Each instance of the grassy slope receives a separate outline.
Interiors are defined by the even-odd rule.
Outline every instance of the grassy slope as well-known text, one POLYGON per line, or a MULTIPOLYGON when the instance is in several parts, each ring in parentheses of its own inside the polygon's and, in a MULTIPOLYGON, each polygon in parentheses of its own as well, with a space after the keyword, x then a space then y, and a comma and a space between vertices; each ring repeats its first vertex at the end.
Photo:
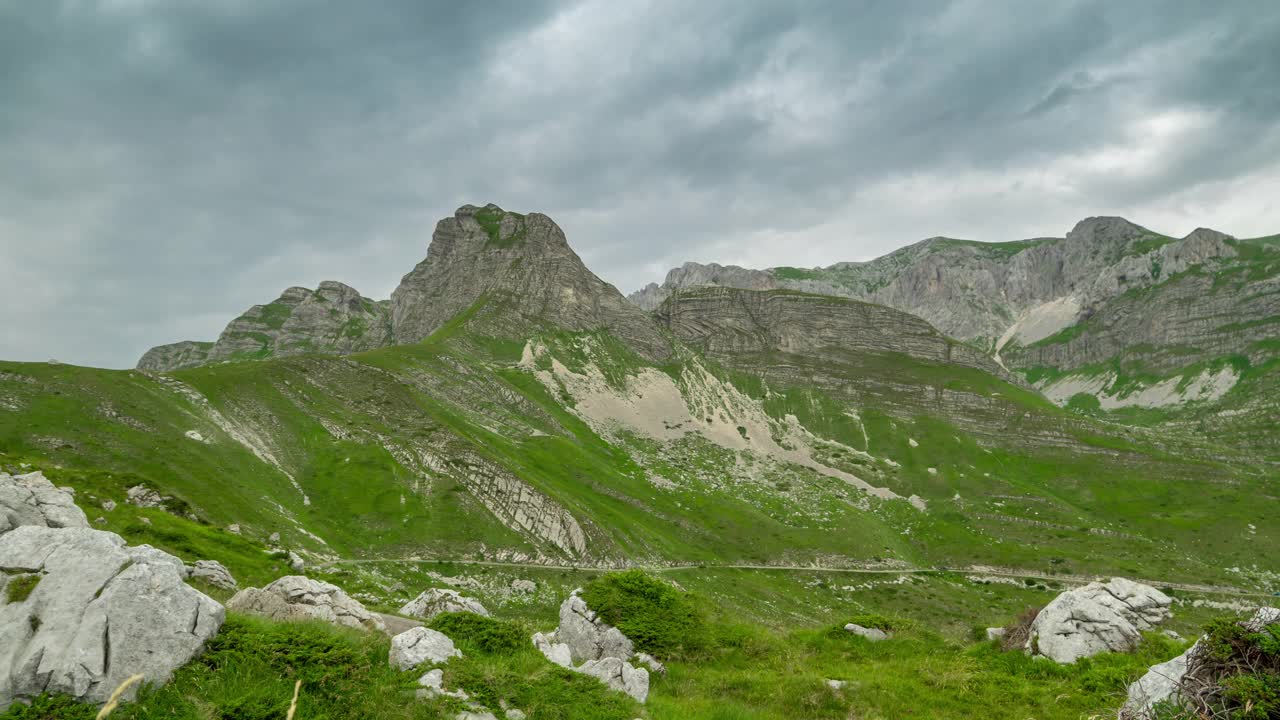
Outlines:
MULTIPOLYGON (((745 475, 720 471, 741 461, 738 454, 695 437, 667 447, 636 436, 601 437, 528 372, 514 368, 522 343, 489 339, 467 329, 480 304, 421 345, 390 348, 343 359, 314 356, 210 366, 173 373, 270 452, 312 501, 308 505, 283 472, 262 461, 211 421, 199 403, 140 373, 42 364, 0 363, 0 398, 18 407, 0 415, 0 451, 45 466, 64 465, 66 483, 120 503, 125 487, 144 482, 194 508, 209 557, 240 563, 233 553, 215 548, 231 522, 245 527, 244 543, 259 543, 278 530, 288 545, 329 556, 485 558, 502 547, 532 555, 557 551, 501 524, 467 489, 455 467, 429 472, 405 462, 405 450, 474 455, 571 511, 589 534, 590 556, 569 562, 808 564, 819 558, 855 562, 897 561, 922 566, 1003 565, 1051 573, 1121 573, 1191 582, 1231 583, 1228 567, 1254 564, 1280 548, 1269 533, 1248 535, 1247 525, 1266 527, 1265 511, 1253 501, 1269 482, 1222 462, 1171 455, 1144 437, 1080 419, 1035 395, 981 373, 867 355, 807 369, 798 358, 770 357, 735 371, 709 366, 777 419, 792 415, 820 438, 817 455, 826 463, 906 495, 917 494, 930 501, 930 513, 920 513, 899 502, 866 501, 836 480, 799 466, 771 466, 745 475), (892 393, 926 386, 985 403, 982 438, 945 417, 951 410, 892 393), (853 396, 821 384, 832 369, 882 389, 853 396), (1015 440, 1031 431, 1064 437, 1064 448, 1028 446, 1015 440), (812 384, 780 385, 768 367, 799 367, 812 384), (655 486, 652 474, 677 481, 675 490, 655 486), (208 443, 183 436, 196 429, 208 443)), ((617 343, 593 357, 575 355, 574 335, 548 338, 568 367, 597 363, 620 385, 643 364, 617 343)), ((156 536, 172 515, 144 530, 131 506, 101 513, 111 528, 164 547, 156 536)))

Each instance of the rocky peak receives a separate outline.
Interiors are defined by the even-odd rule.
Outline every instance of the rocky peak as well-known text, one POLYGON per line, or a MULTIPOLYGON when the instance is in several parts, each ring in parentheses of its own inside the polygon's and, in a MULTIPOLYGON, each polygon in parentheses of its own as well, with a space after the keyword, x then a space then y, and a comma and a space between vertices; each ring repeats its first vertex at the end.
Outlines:
POLYGON ((312 352, 344 354, 383 347, 391 342, 389 305, 363 297, 355 289, 337 281, 324 281, 314 290, 296 286, 285 289, 275 301, 262 305, 255 305, 228 324, 215 343, 187 341, 155 347, 145 353, 138 363, 138 369, 163 372, 226 360, 271 358, 312 352))
POLYGON ((456 316, 482 302, 487 308, 486 319, 497 323, 496 331, 526 333, 531 325, 579 331, 607 329, 644 356, 655 359, 668 357, 671 348, 651 318, 624 298, 616 289, 589 271, 569 245, 562 229, 549 217, 540 213, 520 214, 490 204, 483 207, 465 205, 437 224, 426 258, 401 280, 391 299, 392 322, 397 342, 420 342, 456 316))
POLYGON ((1076 224, 1066 237, 1067 241, 1087 243, 1127 241, 1137 237, 1152 234, 1148 230, 1121 217, 1113 216, 1097 216, 1085 218, 1076 224))

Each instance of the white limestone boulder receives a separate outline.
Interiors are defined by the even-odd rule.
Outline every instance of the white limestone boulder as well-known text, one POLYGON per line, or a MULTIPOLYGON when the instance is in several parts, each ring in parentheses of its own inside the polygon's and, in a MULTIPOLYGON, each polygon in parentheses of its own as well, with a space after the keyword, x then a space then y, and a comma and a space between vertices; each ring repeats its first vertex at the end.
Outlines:
POLYGON ((275 620, 298 620, 315 619, 349 627, 385 632, 385 625, 381 619, 335 585, 303 576, 284 576, 261 588, 247 588, 236 593, 227 604, 228 609, 261 615, 275 620))
POLYGON ((556 631, 549 633, 535 633, 532 638, 534 646, 552 662, 565 668, 596 677, 613 689, 625 692, 642 703, 646 700, 649 687, 649 671, 639 665, 647 664, 665 670, 657 659, 643 653, 636 654, 633 642, 616 628, 602 621, 579 595, 580 590, 575 590, 560 608, 560 624, 556 631))
POLYGON ((422 664, 434 664, 446 662, 453 657, 461 657, 462 653, 456 647, 449 637, 433 629, 422 627, 416 627, 392 637, 389 653, 389 663, 401 670, 407 670, 422 664))
POLYGON ((15 476, 0 471, 0 534, 26 525, 58 528, 89 527, 87 516, 75 503, 72 494, 56 487, 38 471, 15 476))
MULTIPOLYGON (((226 613, 221 605, 184 583, 184 566, 179 559, 150 547, 130 547, 115 533, 85 528, 54 528, 26 525, 0 535, 0 566, 5 570, 1 584, 35 581, 24 598, 9 601, 8 593, 0 592, 0 711, 16 701, 48 693, 64 693, 84 702, 103 703, 125 678, 140 672, 147 683, 164 684, 175 670, 193 658, 222 625, 226 613)), ((131 700, 139 687, 135 684, 124 697, 131 700)))
POLYGON ((1070 663, 1105 652, 1127 652, 1137 645, 1143 632, 1170 617, 1171 598, 1153 587, 1121 578, 1114 578, 1105 583, 1096 582, 1062 593, 1041 610, 1031 625, 1026 650, 1059 663, 1070 663))
POLYGON ((595 677, 612 689, 623 692, 642 703, 646 701, 649 690, 649 674, 644 668, 636 668, 626 661, 616 657, 607 656, 594 660, 589 660, 576 668, 577 672, 595 677))
POLYGON ((226 590, 236 590, 239 586, 230 571, 219 562, 211 560, 197 560, 188 569, 190 579, 203 581, 215 587, 226 590))
POLYGON ((457 590, 438 588, 432 588, 424 591, 400 609, 401 614, 429 620, 440 614, 454 612, 469 612, 484 616, 490 616, 489 612, 478 600, 462 595, 457 590))

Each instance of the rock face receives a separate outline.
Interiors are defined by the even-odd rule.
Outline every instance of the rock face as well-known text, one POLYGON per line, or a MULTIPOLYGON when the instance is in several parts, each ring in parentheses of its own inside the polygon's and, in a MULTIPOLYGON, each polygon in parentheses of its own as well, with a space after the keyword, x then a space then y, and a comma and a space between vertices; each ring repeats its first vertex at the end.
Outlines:
POLYGON ((881 354, 901 353, 926 362, 950 363, 982 370, 994 375, 1008 377, 1007 373, 985 354, 969 346, 950 340, 920 318, 887 307, 840 298, 783 291, 758 292, 729 288, 705 288, 673 294, 655 313, 655 317, 681 341, 713 357, 732 358, 782 352, 819 359, 829 357, 836 359, 855 353, 881 354))
POLYGON ((199 366, 206 363, 215 343, 200 341, 182 341, 153 347, 144 354, 137 363, 137 369, 157 372, 169 371, 199 366))
POLYGON ((300 576, 285 576, 274 581, 263 588, 247 588, 237 593, 226 605, 229 609, 262 615, 279 620, 317 619, 359 629, 385 631, 385 626, 381 619, 364 608, 360 602, 347 595, 343 590, 332 584, 300 576))
POLYGON ((414 343, 424 339, 468 308, 485 315, 485 321, 520 330, 541 325, 576 331, 607 330, 647 358, 658 361, 669 356, 672 350, 648 315, 629 302, 614 288, 589 271, 569 246, 562 230, 546 215, 511 213, 491 204, 482 208, 468 205, 437 224, 426 258, 404 277, 391 298, 393 328, 397 343, 414 343))
MULTIPOLYGON (((1201 638, 1183 654, 1163 663, 1152 666, 1144 676, 1129 686, 1126 701, 1119 714, 1120 720, 1144 720, 1151 717, 1150 712, 1155 704, 1170 701, 1177 701, 1182 680, 1200 648, 1201 638)), ((1280 608, 1264 607, 1257 610, 1251 618, 1243 623, 1252 632, 1260 631, 1267 625, 1280 622, 1280 608)))
POLYGON ((489 612, 478 600, 461 595, 458 591, 449 589, 432 588, 423 592, 400 609, 401 614, 426 619, 430 619, 442 613, 459 612, 469 612, 489 617, 489 612))
POLYGON ((645 668, 632 665, 631 660, 636 659, 639 663, 651 662, 661 667, 660 663, 646 654, 637 655, 632 641, 616 628, 604 623, 579 595, 578 589, 560 607, 560 626, 553 633, 536 633, 532 639, 534 644, 550 661, 563 667, 596 677, 613 689, 625 692, 640 702, 646 702, 649 685, 649 673, 645 668))
POLYGON ((866 300, 918 315, 948 335, 966 341, 984 339, 990 343, 1003 336, 1016 320, 1044 304, 1067 297, 1076 298, 1076 310, 1059 329, 1070 324, 1087 308, 1133 288, 1150 284, 1211 258, 1234 256, 1236 251, 1226 242, 1230 236, 1201 228, 1179 241, 1165 237, 1118 217, 1092 217, 1079 222, 1064 238, 1038 238, 1005 243, 984 243, 939 237, 927 239, 866 263, 839 263, 826 268, 805 269, 784 267, 761 270, 690 263, 669 272, 662 286, 651 286, 631 296, 632 301, 653 310, 674 291, 710 285, 755 289, 787 289, 866 300))
POLYGON ((167 371, 225 360, 260 359, 310 353, 348 354, 385 346, 392 343, 389 302, 377 302, 362 296, 354 289, 339 282, 324 281, 314 290, 293 286, 271 303, 254 306, 230 323, 215 343, 186 342, 159 346, 148 351, 138 363, 138 368, 153 371, 167 371))
POLYGON ((1026 650, 1060 663, 1069 663, 1104 652, 1124 652, 1132 649, 1140 639, 1140 633, 1150 629, 1170 616, 1171 599, 1157 589, 1122 578, 1114 578, 1105 584, 1097 582, 1062 593, 1042 609, 1031 625, 1026 650))
MULTIPOLYGON (((65 693, 85 702, 103 703, 121 682, 134 673, 143 673, 146 682, 161 684, 202 649, 204 642, 221 628, 225 612, 219 604, 184 583, 184 565, 176 558, 148 546, 128 547, 117 534, 85 528, 53 528, 28 525, 0 535, 0 586, 30 578, 38 579, 24 599, 0 603, 0 710, 15 701, 45 693, 65 693)), ((135 684, 126 697, 132 698, 138 689, 135 684)))
POLYGON ((0 534, 24 525, 60 528, 73 527, 89 527, 88 519, 70 494, 56 487, 39 471, 15 476, 0 472, 0 534))
POLYGON ((407 670, 425 663, 433 664, 446 662, 453 657, 461 657, 462 653, 456 649, 452 640, 442 633, 425 627, 415 627, 392 638, 389 654, 389 662, 401 670, 407 670))

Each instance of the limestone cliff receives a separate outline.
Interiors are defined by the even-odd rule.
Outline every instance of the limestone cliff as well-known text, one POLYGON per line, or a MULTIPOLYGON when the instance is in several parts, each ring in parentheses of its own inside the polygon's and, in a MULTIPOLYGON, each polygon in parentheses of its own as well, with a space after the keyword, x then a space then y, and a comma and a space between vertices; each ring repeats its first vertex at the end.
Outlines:
POLYGON ((824 268, 807 269, 782 267, 760 270, 689 263, 671 271, 661 286, 650 286, 630 296, 640 306, 653 309, 675 289, 711 285, 761 289, 780 288, 866 300, 918 315, 949 336, 993 348, 1010 331, 1028 343, 1075 323, 1092 306, 1137 287, 1144 287, 1209 259, 1236 255, 1228 236, 1203 228, 1178 241, 1116 217, 1094 217, 1082 221, 1064 238, 1040 238, 1004 243, 986 243, 938 237, 927 239, 866 263, 840 263, 824 268), (1018 328, 1019 321, 1035 315, 1034 327, 1018 328), (1042 307, 1049 303, 1060 305, 1052 312, 1042 307))

